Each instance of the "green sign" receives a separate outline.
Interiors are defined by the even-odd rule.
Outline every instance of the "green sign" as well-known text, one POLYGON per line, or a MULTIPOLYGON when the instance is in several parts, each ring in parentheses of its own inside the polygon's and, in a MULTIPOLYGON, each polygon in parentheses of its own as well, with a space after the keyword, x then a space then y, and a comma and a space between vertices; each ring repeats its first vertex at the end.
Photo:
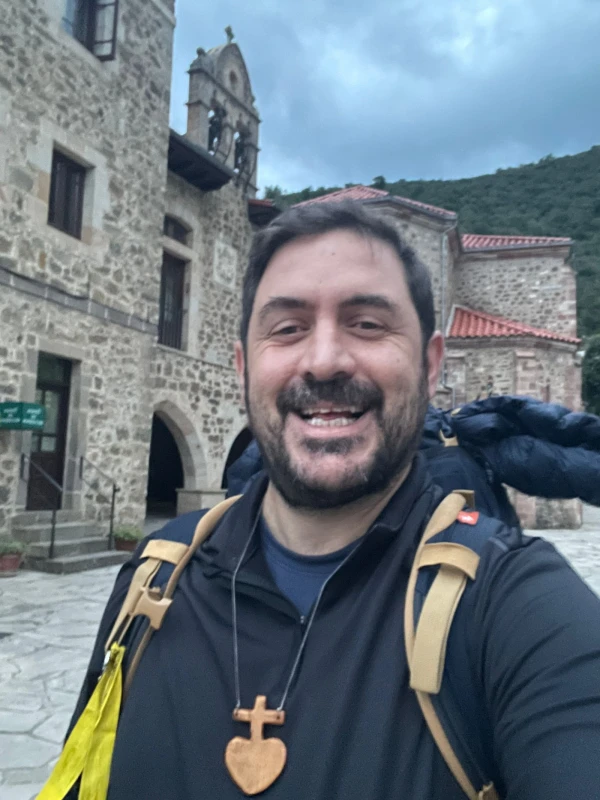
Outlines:
POLYGON ((42 430, 45 424, 46 412, 44 406, 38 404, 18 402, 4 402, 0 404, 0 429, 29 430, 42 430))

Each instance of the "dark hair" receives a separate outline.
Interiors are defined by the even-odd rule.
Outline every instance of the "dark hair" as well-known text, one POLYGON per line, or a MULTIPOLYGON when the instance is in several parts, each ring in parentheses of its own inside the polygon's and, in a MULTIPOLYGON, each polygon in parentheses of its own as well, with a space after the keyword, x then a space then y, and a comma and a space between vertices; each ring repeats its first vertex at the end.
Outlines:
POLYGON ((431 278, 426 267, 392 224, 382 214, 369 210, 360 202, 347 200, 338 203, 324 201, 290 208, 277 217, 267 226, 255 234, 249 256, 248 265, 243 279, 240 337, 245 350, 250 320, 258 286, 272 257, 282 246, 300 237, 323 234, 336 230, 347 230, 382 241, 394 249, 403 265, 410 295, 420 321, 424 350, 435 329, 435 314, 431 278))

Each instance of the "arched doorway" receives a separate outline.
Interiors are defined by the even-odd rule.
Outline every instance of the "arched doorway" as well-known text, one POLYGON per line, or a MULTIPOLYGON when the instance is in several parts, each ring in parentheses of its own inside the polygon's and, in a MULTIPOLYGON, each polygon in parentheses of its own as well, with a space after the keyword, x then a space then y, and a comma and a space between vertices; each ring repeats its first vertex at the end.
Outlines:
POLYGON ((177 502, 177 490, 184 487, 184 472, 180 452, 174 437, 169 428, 160 416, 156 412, 153 416, 148 474, 147 495, 147 512, 148 516, 172 517, 176 516, 177 502))
POLYGON ((229 451, 223 473, 221 487, 223 489, 227 490, 227 471, 232 464, 239 458, 253 439, 253 435, 248 428, 244 428, 236 437, 229 451))

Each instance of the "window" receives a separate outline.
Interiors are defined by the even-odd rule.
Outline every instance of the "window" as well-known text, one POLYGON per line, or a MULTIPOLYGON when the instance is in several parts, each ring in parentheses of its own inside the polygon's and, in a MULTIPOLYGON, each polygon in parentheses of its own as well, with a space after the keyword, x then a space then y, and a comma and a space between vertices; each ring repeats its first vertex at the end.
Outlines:
POLYGON ((81 229, 86 168, 66 156, 58 151, 54 151, 52 163, 49 205, 48 224, 76 238, 81 238, 81 229))
POLYGON ((116 34, 118 14, 118 0, 66 0, 65 15, 63 19, 63 28, 96 56, 100 60, 111 60, 115 58, 116 46, 116 34))
POLYGON ((163 234, 168 237, 176 240, 185 245, 188 245, 188 238, 190 231, 188 227, 173 217, 167 215, 164 217, 163 234))
POLYGON ((184 310, 183 305, 186 262, 164 252, 162 264, 158 343, 177 349, 182 349, 182 335, 184 310))

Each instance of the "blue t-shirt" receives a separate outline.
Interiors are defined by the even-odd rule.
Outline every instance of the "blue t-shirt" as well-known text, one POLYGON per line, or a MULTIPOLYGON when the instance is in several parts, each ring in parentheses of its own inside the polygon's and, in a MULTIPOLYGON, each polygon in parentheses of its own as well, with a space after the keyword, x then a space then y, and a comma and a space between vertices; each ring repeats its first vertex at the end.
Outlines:
POLYGON ((357 540, 339 550, 322 556, 309 556, 296 553, 285 547, 277 541, 261 517, 260 530, 261 543, 266 560, 275 583, 280 590, 296 607, 302 616, 306 616, 311 609, 323 584, 357 545, 357 540))

